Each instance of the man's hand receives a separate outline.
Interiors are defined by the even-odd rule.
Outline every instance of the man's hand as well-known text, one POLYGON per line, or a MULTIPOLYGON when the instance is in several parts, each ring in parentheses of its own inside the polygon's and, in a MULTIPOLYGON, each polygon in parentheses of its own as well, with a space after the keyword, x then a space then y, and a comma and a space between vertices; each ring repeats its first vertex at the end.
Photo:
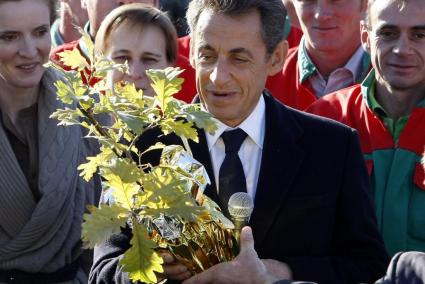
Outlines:
POLYGON ((241 250, 239 255, 232 261, 216 265, 205 271, 185 281, 184 284, 231 283, 250 283, 255 284, 259 283, 264 284, 273 283, 278 280, 283 279, 282 277, 277 278, 274 274, 275 273, 279 276, 283 275, 281 267, 270 263, 270 269, 274 269, 274 273, 269 273, 266 268, 266 265, 259 259, 254 247, 254 242, 251 229, 250 227, 244 227, 242 230, 240 239, 241 243, 241 250))
POLYGON ((180 281, 184 280, 188 278, 192 275, 191 273, 186 266, 183 265, 176 262, 174 258, 170 253, 166 252, 161 252, 160 254, 164 261, 163 266, 164 272, 160 274, 157 274, 158 280, 158 282, 163 280, 165 279, 176 280, 180 280, 180 281))
POLYGON ((285 263, 272 259, 262 259, 262 261, 266 268, 268 274, 272 275, 278 279, 292 279, 292 273, 288 265, 285 263))

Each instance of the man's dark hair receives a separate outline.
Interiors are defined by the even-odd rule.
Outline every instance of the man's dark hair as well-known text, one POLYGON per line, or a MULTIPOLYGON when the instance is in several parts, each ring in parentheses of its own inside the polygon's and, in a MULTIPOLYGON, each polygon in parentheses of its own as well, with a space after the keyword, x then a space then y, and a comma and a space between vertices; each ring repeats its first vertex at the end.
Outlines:
POLYGON ((186 15, 192 37, 196 32, 196 27, 200 16, 203 11, 210 11, 230 16, 235 15, 240 15, 254 11, 259 11, 261 22, 262 38, 266 46, 267 52, 268 54, 272 54, 276 47, 284 38, 284 29, 286 14, 286 10, 281 0, 192 0, 189 5, 188 10, 186 15))

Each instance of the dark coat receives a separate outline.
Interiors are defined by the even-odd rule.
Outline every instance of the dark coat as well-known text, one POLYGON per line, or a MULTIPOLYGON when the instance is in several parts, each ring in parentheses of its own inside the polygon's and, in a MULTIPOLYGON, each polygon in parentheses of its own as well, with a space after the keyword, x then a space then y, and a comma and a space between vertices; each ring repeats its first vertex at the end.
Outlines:
MULTIPOLYGON (((324 283, 370 283, 383 276, 389 260, 377 227, 367 173, 355 130, 333 121, 297 111, 282 105, 269 95, 265 93, 266 113, 266 127, 260 173, 255 198, 255 208, 249 224, 253 229, 256 248, 260 258, 268 258, 286 262, 292 270, 294 279, 324 283)), ((127 229, 124 234, 115 236, 95 249, 95 259, 90 279, 92 283, 126 283, 126 277, 116 269, 118 258, 129 246, 129 237, 127 229)), ((191 143, 191 149, 195 158, 205 166, 211 178, 212 184, 204 192, 216 201, 217 194, 211 162, 204 132, 199 131, 200 143, 191 143)), ((156 133, 148 137, 143 137, 138 146, 144 148, 156 141, 156 133)), ((166 143, 179 143, 174 137, 165 138, 166 143)))

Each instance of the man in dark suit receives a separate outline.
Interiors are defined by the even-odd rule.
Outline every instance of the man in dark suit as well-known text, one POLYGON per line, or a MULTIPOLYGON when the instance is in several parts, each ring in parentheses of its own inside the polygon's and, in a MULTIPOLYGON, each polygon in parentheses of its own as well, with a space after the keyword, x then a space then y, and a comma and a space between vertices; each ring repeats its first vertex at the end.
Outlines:
MULTIPOLYGON (((278 279, 299 279, 321 283, 348 283, 373 282, 384 274, 388 259, 381 237, 378 232, 372 203, 367 174, 355 131, 338 123, 290 109, 277 102, 264 88, 267 76, 277 73, 282 67, 287 51, 287 43, 283 39, 283 29, 286 13, 281 0, 230 0, 226 1, 194 0, 190 3, 187 15, 191 33, 191 63, 196 68, 197 88, 200 100, 204 107, 218 119, 218 129, 214 135, 199 130, 199 144, 192 143, 191 148, 194 158, 204 164, 213 183, 204 192, 225 208, 230 189, 223 179, 233 180, 244 177, 232 186, 248 192, 254 200, 255 207, 250 222, 254 235, 256 249, 268 272, 278 279), (223 170, 229 163, 230 156, 233 164, 243 168, 242 172, 229 177, 229 170, 223 170), (241 145, 228 146, 238 138, 227 138, 236 131, 241 138, 241 145)), ((129 235, 125 233, 115 236, 95 249, 95 260, 91 275, 91 282, 112 283, 122 283, 128 281, 117 265, 120 256, 129 246, 129 235)), ((164 268, 166 278, 181 280, 190 276, 185 268, 171 263, 172 259, 166 256, 164 268)), ((155 140, 144 137, 143 142, 155 140)), ((140 149, 147 146, 139 144, 140 149)))

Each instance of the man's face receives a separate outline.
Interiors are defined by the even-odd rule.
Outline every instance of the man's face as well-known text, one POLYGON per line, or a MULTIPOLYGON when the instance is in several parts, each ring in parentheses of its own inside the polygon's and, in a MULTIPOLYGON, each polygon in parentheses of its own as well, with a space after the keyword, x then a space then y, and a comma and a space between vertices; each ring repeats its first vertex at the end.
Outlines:
POLYGON ((159 0, 81 0, 82 6, 86 8, 88 15, 90 23, 90 32, 92 36, 95 36, 99 28, 101 23, 106 16, 114 9, 121 5, 125 4, 134 3, 144 3, 149 4, 155 6, 159 6, 159 0))
POLYGON ((364 7, 363 0, 292 0, 303 32, 305 36, 307 50, 327 53, 336 52, 349 48, 354 51, 360 44, 360 22, 364 7))
POLYGON ((377 0, 372 6, 369 12, 370 18, 369 27, 367 23, 362 23, 362 42, 364 47, 370 52, 372 60, 372 64, 376 71, 376 76, 378 83, 400 90, 425 88, 425 20, 423 12, 425 9, 425 2, 422 0, 413 0, 407 1, 403 8, 397 1, 391 0, 377 0))
POLYGON ((202 102, 209 112, 225 124, 233 127, 239 125, 254 109, 264 88, 267 76, 275 74, 281 69, 286 53, 287 46, 286 42, 281 43, 272 55, 267 56, 266 47, 261 36, 261 25, 259 13, 255 11, 237 16, 220 15, 207 10, 202 12, 193 35, 191 54, 191 62, 196 70, 196 79, 198 93, 202 102))

